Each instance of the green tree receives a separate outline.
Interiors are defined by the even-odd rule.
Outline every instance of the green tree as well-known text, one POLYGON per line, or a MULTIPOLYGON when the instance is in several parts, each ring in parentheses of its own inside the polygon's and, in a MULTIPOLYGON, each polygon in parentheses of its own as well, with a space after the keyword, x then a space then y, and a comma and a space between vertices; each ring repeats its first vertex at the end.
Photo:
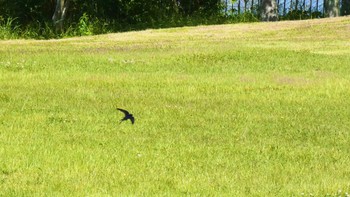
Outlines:
POLYGON ((349 15, 350 15, 350 0, 342 0, 341 14, 342 16, 349 15))
POLYGON ((0 0, 0 15, 1 15, 5 18, 16 18, 16 22, 19 24, 24 26, 30 24, 34 22, 40 22, 40 23, 51 17, 54 9, 53 8, 54 3, 50 0, 51 1, 45 0, 18 0, 14 1, 8 0, 0 0))
MULTIPOLYGON (((68 27, 70 32, 75 32, 83 27, 82 22, 90 25, 88 29, 94 33, 98 26, 108 27, 111 31, 118 30, 139 29, 143 28, 167 26, 167 24, 174 24, 185 23, 188 21, 199 21, 213 18, 214 17, 221 17, 224 5, 221 0, 88 0, 18 0, 14 1, 10 0, 0 0, 0 20, 14 19, 12 24, 22 29, 42 29, 43 32, 50 31, 46 28, 54 28, 56 33, 61 33, 68 27)), ((36 35, 41 34, 38 30, 36 35)))

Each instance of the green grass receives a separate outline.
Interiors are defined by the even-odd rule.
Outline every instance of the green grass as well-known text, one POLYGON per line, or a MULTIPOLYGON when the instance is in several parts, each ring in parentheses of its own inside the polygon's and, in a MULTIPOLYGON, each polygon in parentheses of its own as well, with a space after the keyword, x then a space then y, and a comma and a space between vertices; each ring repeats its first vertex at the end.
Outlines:
POLYGON ((19 40, 0 41, 0 196, 124 196, 128 195, 161 196, 303 196, 346 196, 350 191, 350 48, 350 17, 290 22, 264 23, 190 27, 144 31, 47 41, 19 40), (133 126, 129 122, 117 123, 123 116, 115 107, 125 108, 134 114, 136 121, 133 126))

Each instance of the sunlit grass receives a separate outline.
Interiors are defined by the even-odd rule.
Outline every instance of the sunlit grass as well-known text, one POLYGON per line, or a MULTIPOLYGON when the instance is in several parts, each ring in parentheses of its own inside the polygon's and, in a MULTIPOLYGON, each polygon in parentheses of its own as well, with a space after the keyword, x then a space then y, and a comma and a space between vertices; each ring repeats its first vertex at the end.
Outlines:
POLYGON ((324 20, 192 27, 113 34, 90 37, 43 41, 22 40, 0 41, 0 196, 22 196, 143 195, 195 195, 252 196, 346 195, 350 189, 349 146, 350 132, 350 82, 349 17, 324 20), (125 108, 135 115, 136 120, 134 126, 128 122, 118 123, 123 116, 115 107, 125 108))

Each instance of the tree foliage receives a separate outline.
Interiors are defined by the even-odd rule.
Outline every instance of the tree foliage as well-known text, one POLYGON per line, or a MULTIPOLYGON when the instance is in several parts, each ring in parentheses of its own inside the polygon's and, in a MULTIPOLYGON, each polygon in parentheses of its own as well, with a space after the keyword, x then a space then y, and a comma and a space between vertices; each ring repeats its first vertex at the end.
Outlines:
MULTIPOLYGON (((110 32, 140 29, 202 24, 207 24, 231 22, 245 22, 262 20, 267 21, 313 18, 323 16, 319 11, 313 12, 300 9, 292 10, 283 16, 277 11, 277 0, 252 0, 252 2, 258 2, 258 6, 250 11, 246 11, 242 13, 235 14, 233 6, 230 14, 226 14, 230 12, 226 6, 229 1, 233 3, 238 0, 88 0, 0 0, 0 26, 4 27, 3 34, 3 38, 15 35, 22 37, 49 38, 67 36, 87 35, 110 32), (57 1, 69 1, 66 11, 66 15, 57 15, 57 1), (12 29, 12 32, 7 32, 12 29)), ((341 3, 340 15, 348 15, 350 12, 350 0, 323 0, 326 2, 325 6, 326 16, 338 16, 338 5, 341 3)), ((244 0, 246 8, 248 1, 244 0)))
POLYGON ((31 23, 34 21, 44 22, 43 21, 51 18, 54 10, 55 2, 54 0, 18 0, 14 1, 4 0, 0 0, 0 16, 4 18, 14 18, 18 19, 16 21, 20 24, 27 24, 31 23))
POLYGON ((342 0, 341 15, 350 15, 350 0, 342 0))
MULTIPOLYGON (((138 25, 142 25, 146 27, 153 24, 168 22, 172 20, 178 20, 185 17, 195 17, 206 18, 220 14, 223 5, 220 0, 92 0, 88 1, 84 0, 70 0, 70 2, 66 18, 66 25, 69 26, 79 23, 80 18, 83 16, 87 16, 91 19, 102 21, 106 24, 116 27, 128 27, 138 25)), ((16 23, 22 27, 36 23, 50 23, 56 7, 56 0, 18 0, 14 1, 4 0, 0 0, 0 17, 4 19, 9 18, 15 19, 16 23)))

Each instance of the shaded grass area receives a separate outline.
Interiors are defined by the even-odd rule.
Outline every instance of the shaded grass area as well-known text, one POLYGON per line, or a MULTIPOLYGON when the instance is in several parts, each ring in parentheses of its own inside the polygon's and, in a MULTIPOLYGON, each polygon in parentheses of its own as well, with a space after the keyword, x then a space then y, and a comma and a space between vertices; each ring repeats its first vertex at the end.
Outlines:
POLYGON ((348 33, 350 22, 348 18, 310 21, 248 24, 153 30, 63 40, 37 41, 2 41, 0 45, 0 157, 0 194, 6 196, 45 195, 185 195, 264 196, 313 194, 319 196, 344 194, 350 190, 349 174, 350 96, 348 63, 350 59, 348 46, 350 39, 348 33), (115 107, 127 108, 136 118, 135 125, 117 123, 122 116, 115 107))

